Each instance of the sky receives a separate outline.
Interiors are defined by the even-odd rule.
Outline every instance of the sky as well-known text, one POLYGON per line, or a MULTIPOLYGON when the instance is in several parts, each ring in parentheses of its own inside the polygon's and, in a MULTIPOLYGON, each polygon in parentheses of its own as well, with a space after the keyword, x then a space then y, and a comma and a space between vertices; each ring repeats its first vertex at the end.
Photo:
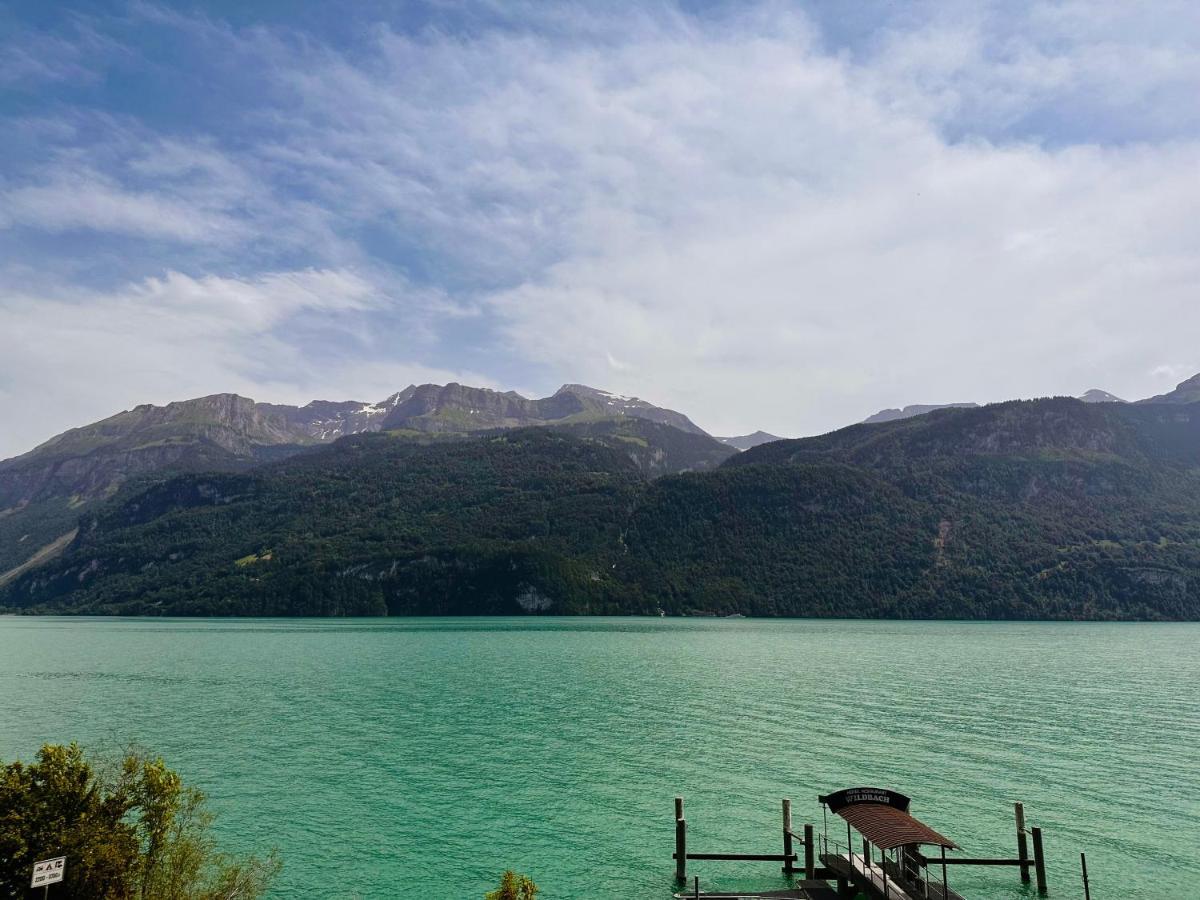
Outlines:
POLYGON ((711 433, 819 434, 892 406, 1108 391, 1133 399, 1166 391, 1200 367, 1200 3, 1162 2, 718 2, 370 2, 9 2, 0 6, 0 454, 15 455, 58 432, 133 406, 230 391, 266 401, 379 400, 411 383, 456 381, 541 397, 566 382, 581 382, 684 411, 711 433))

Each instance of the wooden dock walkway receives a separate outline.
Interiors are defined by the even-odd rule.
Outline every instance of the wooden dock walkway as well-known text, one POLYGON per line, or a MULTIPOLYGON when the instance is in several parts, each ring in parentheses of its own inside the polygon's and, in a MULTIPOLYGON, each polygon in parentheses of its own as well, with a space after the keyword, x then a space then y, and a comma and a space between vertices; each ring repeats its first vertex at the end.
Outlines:
POLYGON ((965 900, 952 889, 944 889, 941 884, 933 883, 928 884, 928 890, 919 892, 900 883, 878 863, 865 860, 857 854, 822 854, 820 858, 822 865, 835 874, 844 878, 869 897, 892 900, 965 900))

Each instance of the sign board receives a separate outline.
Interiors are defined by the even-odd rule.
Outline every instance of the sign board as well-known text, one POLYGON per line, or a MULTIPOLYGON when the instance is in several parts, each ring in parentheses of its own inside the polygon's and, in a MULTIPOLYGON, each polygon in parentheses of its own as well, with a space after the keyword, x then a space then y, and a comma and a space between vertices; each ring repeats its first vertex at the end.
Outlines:
POLYGON ((62 856, 34 863, 31 887, 47 886, 51 884, 61 882, 64 877, 66 856, 62 856))
POLYGON ((887 806, 895 808, 903 812, 907 812, 910 802, 908 797, 897 792, 881 788, 861 787, 848 789, 819 797, 819 801, 827 804, 832 812, 837 813, 842 809, 848 806, 867 803, 887 806))

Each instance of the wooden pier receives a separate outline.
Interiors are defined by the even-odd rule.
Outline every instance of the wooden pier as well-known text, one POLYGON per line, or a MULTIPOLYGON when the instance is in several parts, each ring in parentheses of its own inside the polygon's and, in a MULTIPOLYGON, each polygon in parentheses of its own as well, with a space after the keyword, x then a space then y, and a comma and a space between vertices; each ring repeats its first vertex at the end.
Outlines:
POLYGON ((853 788, 819 796, 823 826, 819 834, 814 824, 805 823, 799 832, 794 829, 791 800, 782 800, 781 853, 689 852, 683 797, 675 797, 675 872, 678 900, 748 900, 752 898, 783 900, 836 900, 864 895, 872 900, 966 900, 949 885, 949 871, 955 866, 1001 866, 1017 868, 1022 882, 1029 883, 1032 868, 1040 895, 1048 894, 1042 831, 1039 827, 1026 828, 1023 804, 1014 804, 1017 850, 1015 858, 984 858, 947 855, 960 849, 956 843, 910 815, 908 796, 881 788, 853 788), (763 891, 701 891, 698 876, 688 885, 688 861, 776 862, 788 879, 798 878, 789 887, 763 891), (845 836, 830 832, 829 812, 844 820, 845 836), (924 851, 932 846, 933 855, 924 851))

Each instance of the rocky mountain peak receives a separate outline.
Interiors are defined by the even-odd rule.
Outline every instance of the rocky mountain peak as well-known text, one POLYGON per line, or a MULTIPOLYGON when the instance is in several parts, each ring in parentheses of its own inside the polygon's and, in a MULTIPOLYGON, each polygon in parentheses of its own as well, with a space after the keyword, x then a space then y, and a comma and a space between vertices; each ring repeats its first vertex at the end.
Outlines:
POLYGON ((1077 398, 1086 403, 1123 403, 1128 402, 1113 394, 1103 390, 1097 389, 1090 389, 1077 398))

